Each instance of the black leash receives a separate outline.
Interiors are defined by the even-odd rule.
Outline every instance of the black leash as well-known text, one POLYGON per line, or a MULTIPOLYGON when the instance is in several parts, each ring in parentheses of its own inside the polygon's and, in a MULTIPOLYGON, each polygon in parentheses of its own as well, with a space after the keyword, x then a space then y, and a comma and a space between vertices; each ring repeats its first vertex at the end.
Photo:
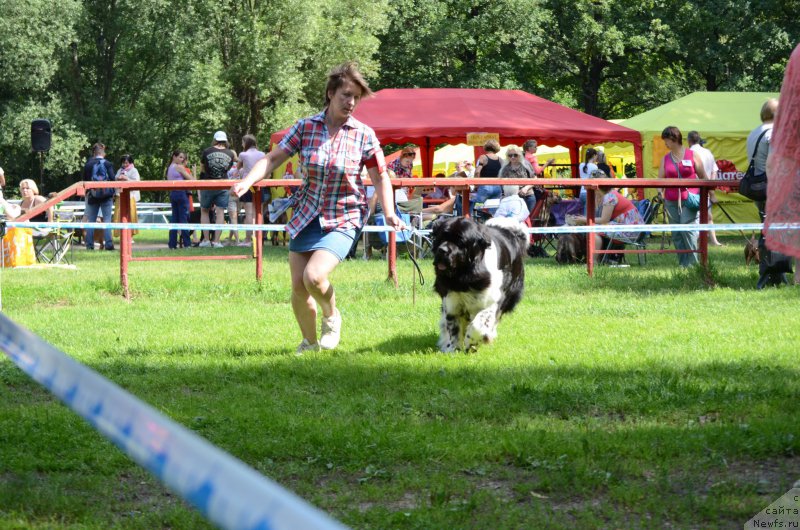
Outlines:
MULTIPOLYGON (((725 209, 720 202, 715 203, 732 224, 737 224, 728 213, 725 209)), ((749 243, 749 241, 746 236, 742 230, 739 230, 739 232, 745 240, 745 241, 749 243)))
MULTIPOLYGON (((420 285, 424 287, 425 281, 421 269, 412 251, 412 249, 409 245, 409 238, 406 238, 405 243, 406 249, 416 271, 419 275, 420 281, 420 285)), ((412 229, 408 229, 409 233, 410 231, 413 237, 418 230, 412 229)))

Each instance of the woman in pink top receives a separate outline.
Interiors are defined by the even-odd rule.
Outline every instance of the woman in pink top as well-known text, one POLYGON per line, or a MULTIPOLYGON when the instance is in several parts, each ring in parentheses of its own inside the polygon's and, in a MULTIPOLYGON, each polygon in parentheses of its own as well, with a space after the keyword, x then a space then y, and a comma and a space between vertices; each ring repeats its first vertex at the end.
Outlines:
MULTIPOLYGON (((668 126, 663 131, 661 136, 668 151, 660 163, 658 178, 683 179, 707 179, 701 155, 683 146, 681 130, 674 126, 668 126)), ((699 188, 669 188, 661 191, 665 202, 665 208, 671 224, 696 224, 699 220, 699 188)), ((698 231, 671 232, 675 250, 690 250, 693 252, 678 254, 679 266, 688 267, 698 263, 697 251, 698 231)))

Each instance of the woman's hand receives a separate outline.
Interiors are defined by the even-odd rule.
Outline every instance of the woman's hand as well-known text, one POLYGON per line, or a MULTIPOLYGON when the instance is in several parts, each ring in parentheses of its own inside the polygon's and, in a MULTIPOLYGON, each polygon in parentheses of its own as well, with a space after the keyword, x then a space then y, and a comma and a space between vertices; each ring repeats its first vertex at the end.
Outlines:
POLYGON ((243 181, 238 181, 230 188, 230 195, 237 197, 240 197, 247 192, 249 187, 245 185, 243 181))
POLYGON ((398 231, 403 230, 407 228, 403 220, 394 214, 390 214, 385 216, 385 224, 393 228, 398 231))

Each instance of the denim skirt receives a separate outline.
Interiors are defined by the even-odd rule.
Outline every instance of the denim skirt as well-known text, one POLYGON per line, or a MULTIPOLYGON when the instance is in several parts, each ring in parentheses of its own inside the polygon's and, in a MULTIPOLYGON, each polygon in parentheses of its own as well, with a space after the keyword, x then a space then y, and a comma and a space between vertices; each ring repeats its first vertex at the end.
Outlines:
POLYGON ((327 232, 322 230, 318 217, 310 221, 289 243, 289 250, 293 252, 312 252, 318 250, 325 250, 335 255, 341 262, 345 259, 349 252, 355 239, 357 231, 353 228, 332 230, 327 232))

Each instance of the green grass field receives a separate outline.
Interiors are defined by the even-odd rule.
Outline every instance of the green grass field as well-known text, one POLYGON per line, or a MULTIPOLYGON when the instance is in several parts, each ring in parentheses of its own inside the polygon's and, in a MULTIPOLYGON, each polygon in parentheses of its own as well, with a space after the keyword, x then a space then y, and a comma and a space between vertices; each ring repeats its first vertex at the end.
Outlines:
MULTIPOLYGON (((76 270, 4 270, 0 278, 4 313, 177 421, 354 528, 655 528, 737 528, 792 487, 800 475, 800 391, 798 286, 756 291, 757 268, 744 266, 742 238, 729 237, 725 247, 711 249, 709 273, 678 270, 675 256, 649 257, 646 267, 600 268, 588 279, 583 265, 558 267, 552 259, 528 260, 525 298, 500 325, 499 340, 474 354, 443 355, 435 349, 439 311, 430 262, 422 263, 427 285, 417 288, 413 305, 410 260, 399 260, 399 289, 386 282, 386 262, 344 262, 333 278, 345 324, 338 351, 294 356, 300 337, 289 306, 289 277, 285 247, 267 247, 263 284, 256 283, 254 261, 131 263, 132 301, 121 298, 118 253, 75 251, 76 270)), ((4 358, 0 362, 0 528, 203 528, 203 519, 4 358)), ((163 232, 137 235, 137 243, 165 239, 163 232)))

